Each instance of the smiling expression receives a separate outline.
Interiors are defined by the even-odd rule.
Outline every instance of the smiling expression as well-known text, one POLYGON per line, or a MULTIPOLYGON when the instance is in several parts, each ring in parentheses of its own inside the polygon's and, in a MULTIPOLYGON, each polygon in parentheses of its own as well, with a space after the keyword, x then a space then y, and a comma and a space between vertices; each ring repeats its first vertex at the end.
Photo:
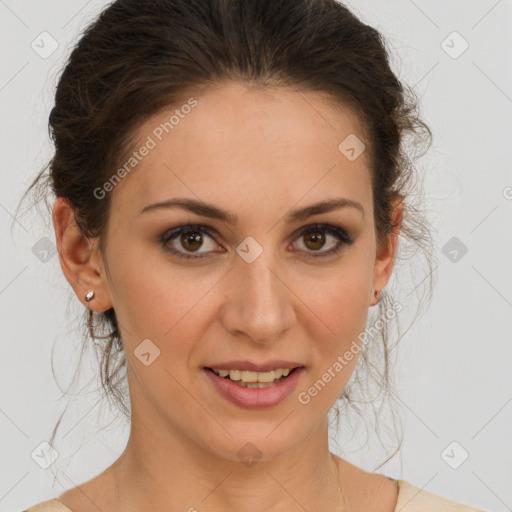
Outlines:
MULTIPOLYGON (((348 349, 365 327, 374 289, 383 289, 390 275, 389 261, 377 259, 371 178, 367 151, 351 162, 338 147, 352 133, 364 141, 366 136, 351 111, 312 92, 250 88, 236 83, 224 83, 196 96, 198 105, 167 134, 113 190, 104 257, 107 272, 104 277, 103 303, 114 306, 126 352, 134 423, 139 417, 221 457, 236 460, 240 447, 251 441, 268 459, 298 447, 318 431, 330 409, 347 384, 358 358, 352 359, 307 406, 296 400, 300 392, 306 390, 348 349), (240 386, 224 375, 216 375, 210 370, 247 371, 234 377, 254 384, 266 379, 270 386, 240 386), (142 340, 145 351, 157 357, 147 366, 138 357, 142 340), (288 377, 279 376, 279 369, 290 369, 288 377), (268 373, 276 369, 271 383, 268 373)), ((141 145, 169 115, 169 110, 153 116, 136 132, 141 145)))

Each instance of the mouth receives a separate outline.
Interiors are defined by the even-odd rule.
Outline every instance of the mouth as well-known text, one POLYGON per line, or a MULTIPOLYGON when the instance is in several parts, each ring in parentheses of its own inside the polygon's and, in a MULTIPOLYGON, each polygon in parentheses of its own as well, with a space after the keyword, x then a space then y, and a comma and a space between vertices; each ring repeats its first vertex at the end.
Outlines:
POLYGON ((247 370, 233 369, 218 369, 205 367, 206 370, 243 388, 257 388, 261 389, 275 386, 287 379, 298 369, 303 367, 296 366, 291 368, 278 368, 268 371, 260 372, 247 370))
POLYGON ((297 363, 292 363, 288 361, 276 361, 263 364, 256 364, 249 361, 233 361, 218 365, 213 365, 202 369, 209 382, 220 395, 237 406, 245 408, 263 408, 276 406, 291 396, 297 387, 302 374, 306 371, 305 366, 301 366, 297 363))

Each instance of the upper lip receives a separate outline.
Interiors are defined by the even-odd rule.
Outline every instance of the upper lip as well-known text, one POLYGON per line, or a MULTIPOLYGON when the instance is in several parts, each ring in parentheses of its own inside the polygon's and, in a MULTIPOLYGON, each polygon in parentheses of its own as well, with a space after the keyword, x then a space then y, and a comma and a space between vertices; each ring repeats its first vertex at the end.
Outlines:
POLYGON ((244 370, 258 372, 267 372, 278 368, 287 369, 287 368, 291 369, 304 366, 300 363, 291 361, 281 360, 274 360, 261 363, 257 363, 245 360, 234 360, 222 363, 209 365, 209 366, 204 367, 216 370, 244 370))

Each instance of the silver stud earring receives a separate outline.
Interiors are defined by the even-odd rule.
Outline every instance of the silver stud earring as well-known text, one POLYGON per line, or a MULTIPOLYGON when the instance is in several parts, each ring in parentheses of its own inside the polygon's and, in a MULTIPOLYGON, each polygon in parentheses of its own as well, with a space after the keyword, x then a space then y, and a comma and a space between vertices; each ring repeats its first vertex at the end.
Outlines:
POLYGON ((94 291, 89 291, 85 296, 85 298, 86 302, 90 302, 94 297, 95 295, 94 291))

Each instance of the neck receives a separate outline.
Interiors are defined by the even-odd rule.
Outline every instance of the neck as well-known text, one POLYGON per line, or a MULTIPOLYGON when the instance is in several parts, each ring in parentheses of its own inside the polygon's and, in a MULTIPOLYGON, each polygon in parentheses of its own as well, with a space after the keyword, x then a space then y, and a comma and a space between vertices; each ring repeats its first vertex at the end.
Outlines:
POLYGON ((163 439, 155 438, 155 429, 144 428, 144 423, 133 418, 129 441, 124 452, 111 468, 115 482, 112 499, 116 506, 111 509, 127 512, 150 509, 154 512, 174 510, 224 512, 236 511, 257 512, 264 510, 288 512, 293 509, 342 511, 347 510, 339 479, 338 462, 328 450, 327 420, 305 444, 275 459, 269 460, 257 460, 245 463, 223 459, 205 448, 193 443, 184 436, 174 432, 163 439))

